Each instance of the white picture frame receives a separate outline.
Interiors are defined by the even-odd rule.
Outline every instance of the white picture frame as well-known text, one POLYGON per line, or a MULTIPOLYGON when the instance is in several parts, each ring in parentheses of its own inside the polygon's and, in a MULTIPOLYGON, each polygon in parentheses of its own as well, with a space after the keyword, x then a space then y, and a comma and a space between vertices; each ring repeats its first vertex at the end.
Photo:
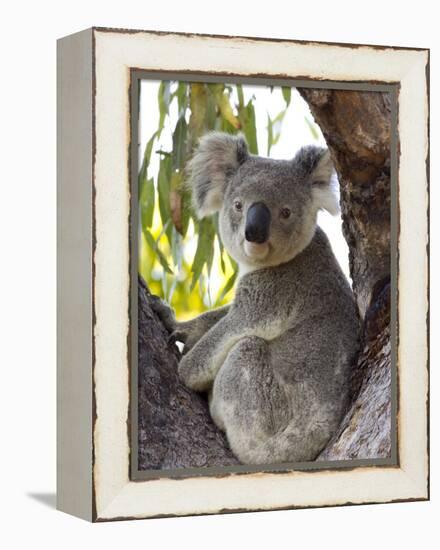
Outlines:
POLYGON ((429 461, 428 404, 429 400, 428 319, 429 95, 429 50, 233 37, 92 28, 59 40, 58 48, 58 473, 57 505, 60 510, 93 521, 311 507, 429 499, 429 461), (398 171, 398 320, 399 332, 397 353, 398 433, 397 464, 344 469, 295 470, 279 472, 252 472, 219 476, 190 476, 184 480, 165 475, 147 480, 130 479, 130 336, 130 78, 133 70, 252 77, 306 79, 316 83, 332 81, 398 84, 398 171))

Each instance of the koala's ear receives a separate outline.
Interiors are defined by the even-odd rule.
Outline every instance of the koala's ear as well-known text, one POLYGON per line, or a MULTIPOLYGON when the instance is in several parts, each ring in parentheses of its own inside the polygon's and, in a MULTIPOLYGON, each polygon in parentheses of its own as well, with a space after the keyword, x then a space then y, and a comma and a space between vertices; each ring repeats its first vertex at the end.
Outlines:
POLYGON ((334 168, 329 150, 324 150, 311 174, 312 194, 314 202, 318 209, 322 209, 326 210, 333 215, 337 215, 340 211, 338 198, 335 190, 332 184, 332 177, 334 170, 334 168))
POLYGON ((203 136, 188 166, 188 182, 192 190, 193 205, 199 219, 212 214, 221 208, 228 179, 249 156, 247 145, 243 135, 235 136, 220 132, 213 132, 203 136))
POLYGON ((300 165, 308 181, 312 188, 312 194, 313 202, 317 209, 322 209, 326 210, 331 214, 336 216, 339 212, 339 205, 337 193, 332 184, 332 177, 334 168, 329 151, 320 147, 312 146, 307 146, 300 150, 294 160, 300 165))

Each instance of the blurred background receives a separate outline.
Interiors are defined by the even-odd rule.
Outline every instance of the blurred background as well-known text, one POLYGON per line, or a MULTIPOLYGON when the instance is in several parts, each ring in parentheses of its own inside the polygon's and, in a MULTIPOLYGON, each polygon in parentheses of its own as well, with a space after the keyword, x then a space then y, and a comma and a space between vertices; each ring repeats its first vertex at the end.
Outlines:
MULTIPOLYGON (((171 81, 155 81, 146 79, 141 81, 139 115, 139 248, 138 269, 151 291, 166 300, 175 310, 178 319, 190 318, 211 308, 220 306, 232 300, 238 273, 237 266, 224 249, 218 235, 216 217, 198 221, 191 211, 188 191, 184 187, 185 167, 200 137, 209 130, 244 133, 251 153, 282 159, 292 158, 300 147, 309 144, 325 146, 325 141, 307 106, 295 88, 213 83, 209 84, 171 81)), ((334 217, 325 212, 319 212, 318 222, 328 235, 334 252, 349 282, 348 248, 342 233, 340 216, 334 217)))

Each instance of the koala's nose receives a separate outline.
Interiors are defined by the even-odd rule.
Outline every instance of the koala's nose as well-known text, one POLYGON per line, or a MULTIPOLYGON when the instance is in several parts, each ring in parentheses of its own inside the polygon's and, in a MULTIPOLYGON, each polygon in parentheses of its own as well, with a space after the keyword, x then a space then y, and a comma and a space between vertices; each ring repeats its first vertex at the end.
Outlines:
POLYGON ((247 211, 245 231, 245 237, 247 241, 262 244, 268 240, 271 217, 270 211, 264 203, 258 202, 251 205, 247 211))

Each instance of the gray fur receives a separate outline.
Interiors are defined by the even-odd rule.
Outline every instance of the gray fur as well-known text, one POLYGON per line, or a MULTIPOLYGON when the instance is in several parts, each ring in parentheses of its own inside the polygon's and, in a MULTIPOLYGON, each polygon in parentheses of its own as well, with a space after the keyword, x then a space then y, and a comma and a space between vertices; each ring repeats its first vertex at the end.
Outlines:
POLYGON ((242 136, 236 137, 226 134, 214 132, 203 137, 200 141, 197 152, 189 163, 188 169, 192 189, 193 205, 201 218, 211 214, 220 209, 228 179, 248 157, 247 144, 242 136))
POLYGON ((322 207, 334 212, 338 204, 331 193, 330 182, 332 169, 329 153, 317 147, 303 147, 292 161, 274 160, 243 154, 243 139, 216 133, 205 136, 192 162, 192 182, 196 208, 200 215, 219 211, 221 237, 228 252, 240 265, 240 276, 234 301, 229 307, 209 312, 191 321, 180 323, 163 313, 168 327, 185 345, 185 353, 179 365, 179 375, 187 386, 197 391, 208 391, 210 395, 210 411, 215 422, 226 434, 233 452, 242 463, 259 464, 314 460, 335 432, 347 405, 351 367, 358 348, 358 315, 351 289, 334 256, 326 235, 316 224, 317 212, 322 207), (243 240, 247 208, 256 201, 264 203, 272 212, 269 241, 253 248, 243 240), (280 211, 287 208, 292 212, 288 219, 281 218, 280 211), (233 205, 238 201, 243 205, 239 213, 233 205))

